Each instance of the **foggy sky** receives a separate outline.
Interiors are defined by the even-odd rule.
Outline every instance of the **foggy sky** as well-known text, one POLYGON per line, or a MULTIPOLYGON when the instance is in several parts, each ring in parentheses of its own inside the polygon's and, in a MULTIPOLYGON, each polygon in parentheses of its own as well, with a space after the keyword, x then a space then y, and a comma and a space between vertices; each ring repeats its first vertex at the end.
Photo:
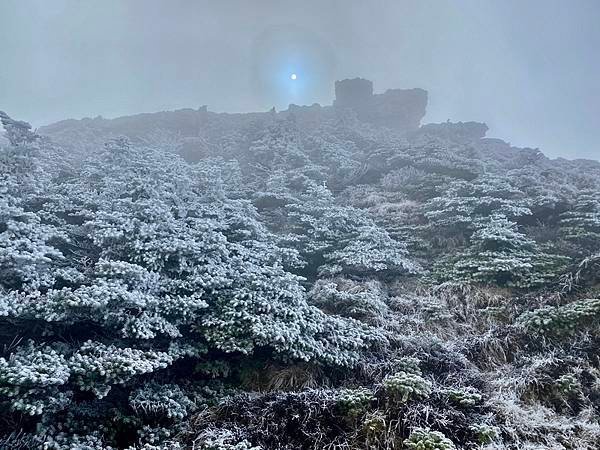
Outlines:
POLYGON ((331 104, 335 79, 359 76, 373 80, 377 93, 389 88, 421 87, 429 91, 427 122, 470 120, 485 121, 490 127, 490 136, 500 137, 518 146, 538 147, 549 156, 600 158, 600 0, 440 0, 338 1, 316 0, 231 1, 123 0, 0 0, 0 110, 38 126, 66 118, 109 117, 208 104, 210 111, 264 111, 275 105, 279 110, 290 104, 331 104), (289 80, 290 71, 299 73, 296 82, 289 80))

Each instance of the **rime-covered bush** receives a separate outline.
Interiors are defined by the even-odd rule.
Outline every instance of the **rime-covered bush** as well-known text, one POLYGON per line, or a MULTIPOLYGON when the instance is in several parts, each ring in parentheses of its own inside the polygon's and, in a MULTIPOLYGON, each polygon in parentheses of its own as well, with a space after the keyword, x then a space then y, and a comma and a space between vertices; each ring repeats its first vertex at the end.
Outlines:
POLYGON ((421 376, 417 374, 403 371, 387 376, 382 380, 382 387, 387 397, 398 402, 403 403, 413 400, 419 400, 429 397, 432 391, 432 383, 421 376))
POLYGON ((386 428, 386 418, 384 414, 379 411, 374 411, 376 412, 366 414, 363 420, 362 425, 362 430, 366 435, 368 439, 372 437, 375 438, 384 432, 386 428))
POLYGON ((173 361, 173 357, 166 352, 128 348, 119 348, 113 345, 107 345, 87 340, 70 359, 69 364, 74 382, 83 391, 92 391, 99 398, 105 397, 112 385, 125 383, 134 377, 168 367, 173 361))
POLYGON ((316 266, 322 275, 330 275, 345 274, 363 276, 375 276, 387 273, 397 275, 418 273, 421 267, 409 257, 405 244, 392 239, 386 231, 377 225, 361 210, 348 206, 337 205, 330 191, 325 187, 312 185, 298 198, 298 202, 286 205, 290 233, 287 238, 290 245, 295 245, 310 266, 316 266))
POLYGON ((600 192, 592 190, 582 190, 584 191, 578 192, 572 209, 566 211, 561 215, 560 228, 561 233, 564 237, 575 248, 577 256, 587 256, 593 251, 600 248, 600 192))
POLYGON ((531 311, 527 312, 520 316, 517 323, 524 330, 538 334, 550 336, 569 336, 585 329, 596 329, 600 315, 600 299, 584 299, 560 306, 547 306, 531 311))
POLYGON ((385 294, 380 283, 376 281, 358 282, 348 279, 339 279, 322 279, 317 281, 309 293, 309 299, 310 303, 317 306, 324 311, 329 313, 357 319, 369 323, 376 322, 384 317, 388 309, 385 301, 385 294))
POLYGON ((497 215, 491 217, 480 225, 470 238, 470 246, 463 252, 439 263, 436 269, 437 277, 443 281, 463 281, 475 283, 524 288, 538 287, 558 280, 559 275, 563 269, 566 261, 565 257, 544 253, 534 241, 518 231, 516 223, 508 220, 505 216, 497 215))
MULTIPOLYGON (((157 398, 151 401, 148 390, 134 389, 144 380, 171 370, 174 377, 182 376, 174 367, 209 352, 251 356, 257 349, 281 360, 295 359, 348 367, 357 363, 365 350, 387 343, 382 332, 350 318, 331 316, 308 304, 301 278, 283 267, 298 251, 279 246, 249 201, 227 196, 241 191, 228 186, 229 181, 206 188, 207 166, 191 167, 171 153, 149 148, 137 148, 124 139, 114 140, 81 164, 78 175, 54 181, 48 177, 33 178, 30 173, 38 167, 37 137, 23 139, 1 153, 3 164, 15 166, 7 171, 15 176, 2 181, 5 206, 0 214, 0 327, 29 336, 27 343, 15 341, 0 358, 0 401, 12 411, 25 413, 46 424, 55 420, 60 430, 63 417, 84 401, 99 409, 105 400, 126 412, 124 397, 131 391, 130 405, 134 410, 161 413, 168 418, 181 420, 192 406, 174 390, 154 384, 157 398)), ((87 423, 80 429, 73 423, 71 433, 84 435, 87 423)), ((129 419, 124 411, 123 427, 127 428, 138 419, 129 419)), ((140 420, 155 420, 147 415, 140 420)))
POLYGON ((39 443, 41 449, 46 450, 113 450, 116 448, 104 444, 101 437, 100 438, 99 433, 92 431, 84 435, 80 435, 61 432, 51 435, 44 439, 44 442, 39 443))
POLYGON ((47 346, 36 346, 32 340, 25 345, 21 346, 7 358, 0 358, 0 393, 9 404, 12 409, 31 415, 40 415, 47 410, 61 410, 69 400, 69 393, 61 391, 61 387, 67 383, 71 374, 70 361, 61 353, 47 346))
POLYGON ((443 232, 446 239, 455 236, 461 236, 467 238, 478 229, 480 223, 490 217, 501 214, 509 220, 532 214, 523 193, 512 185, 510 181, 503 177, 493 175, 479 176, 474 181, 454 181, 441 195, 430 200, 424 205, 424 214, 428 221, 428 225, 437 233, 443 232))
POLYGON ((556 387, 561 394, 565 395, 580 394, 582 389, 581 383, 579 379, 573 374, 562 374, 556 381, 556 387))
POLYGON ((375 399, 376 398, 374 394, 370 389, 364 388, 359 388, 355 389, 344 389, 340 391, 337 397, 336 404, 341 411, 351 417, 357 416, 364 413, 375 399))
POLYGON ((394 360, 393 364, 396 369, 410 374, 421 375, 423 374, 420 368, 421 363, 419 359, 415 357, 408 356, 404 356, 394 360))
POLYGON ((478 443, 482 445, 492 444, 493 442, 497 441, 500 436, 500 431, 498 427, 483 423, 479 423, 470 426, 470 430, 476 435, 478 443))
POLYGON ((259 446, 254 446, 245 439, 240 439, 236 437, 236 433, 226 429, 210 429, 204 431, 194 442, 194 447, 204 450, 264 450, 259 446))
POLYGON ((39 198, 50 195, 48 191, 53 181, 61 168, 58 161, 59 152, 45 140, 31 132, 29 124, 12 120, 4 113, 0 111, 0 120, 4 126, 11 145, 0 150, 0 285, 10 289, 30 289, 34 290, 51 286, 55 280, 55 271, 63 264, 64 256, 57 244, 68 239, 67 233, 58 224, 48 220, 39 207, 39 198))
POLYGON ((267 127, 255 141, 251 143, 245 158, 249 160, 247 164, 255 165, 272 170, 283 169, 288 170, 306 165, 309 161, 308 156, 304 150, 298 129, 293 119, 277 122, 267 127))
POLYGON ((446 437, 443 433, 425 428, 417 428, 412 430, 408 438, 404 441, 404 445, 411 450, 454 450, 456 448, 452 441, 446 437))
POLYGON ((387 399, 402 403, 406 403, 413 400, 419 400, 427 398, 432 394, 432 383, 428 380, 422 377, 419 358, 411 357, 402 357, 391 362, 396 371, 395 373, 385 376, 381 383, 381 388, 387 399))
POLYGON ((139 414, 151 416, 166 417, 170 419, 182 419, 192 412, 195 407, 195 403, 182 390, 178 385, 172 384, 167 384, 147 383, 130 394, 129 399, 129 403, 134 410, 139 414))
POLYGON ((476 389, 469 387, 462 389, 455 389, 451 388, 446 390, 445 393, 450 401, 455 404, 461 407, 467 408, 472 407, 481 403, 483 397, 476 389))
POLYGON ((366 226, 358 229, 355 236, 344 247, 325 254, 326 260, 331 261, 323 270, 323 274, 331 274, 342 273, 353 274, 418 273, 420 269, 418 265, 407 258, 408 252, 405 246, 391 238, 386 231, 374 226, 366 226))

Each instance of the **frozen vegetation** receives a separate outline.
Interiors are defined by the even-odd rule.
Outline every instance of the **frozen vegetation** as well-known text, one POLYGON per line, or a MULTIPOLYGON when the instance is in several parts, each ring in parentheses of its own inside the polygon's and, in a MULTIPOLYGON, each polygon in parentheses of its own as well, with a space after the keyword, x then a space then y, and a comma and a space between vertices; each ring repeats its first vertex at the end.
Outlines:
MULTIPOLYGON (((595 450, 600 443, 600 162, 549 160, 539 150, 515 148, 500 140, 485 138, 486 126, 476 123, 418 124, 424 113, 425 91, 411 90, 373 96, 363 111, 360 103, 338 98, 332 107, 291 107, 286 111, 242 115, 186 110, 110 120, 65 121, 38 131, 0 112, 5 132, 0 161, 0 448, 8 450, 184 449, 213 450, 325 449, 494 450, 595 450)), ((351 83, 339 91, 353 96, 351 83)))

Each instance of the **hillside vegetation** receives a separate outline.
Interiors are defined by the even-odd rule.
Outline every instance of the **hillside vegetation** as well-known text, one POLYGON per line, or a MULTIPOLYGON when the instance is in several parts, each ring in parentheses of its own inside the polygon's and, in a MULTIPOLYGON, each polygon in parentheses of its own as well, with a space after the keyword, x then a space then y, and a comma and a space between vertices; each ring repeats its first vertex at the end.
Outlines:
POLYGON ((376 449, 594 450, 600 444, 600 162, 549 160, 539 150, 515 148, 500 140, 484 138, 487 126, 475 122, 431 124, 407 131, 368 124, 350 110, 320 114, 298 107, 279 114, 221 115, 193 110, 123 119, 119 131, 100 118, 63 123, 37 132, 1 112, 7 140, 0 154, 0 449, 92 450, 125 449, 163 450, 376 449), (195 129, 197 117, 209 117, 209 126, 195 129))

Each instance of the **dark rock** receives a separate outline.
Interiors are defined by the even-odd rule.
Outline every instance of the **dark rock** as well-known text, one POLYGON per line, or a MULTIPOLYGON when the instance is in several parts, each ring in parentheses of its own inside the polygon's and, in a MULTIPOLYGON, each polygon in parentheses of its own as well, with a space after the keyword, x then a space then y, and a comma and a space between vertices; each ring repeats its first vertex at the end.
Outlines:
POLYGON ((338 110, 350 109, 355 111, 359 120, 381 126, 404 131, 414 130, 418 128, 422 119, 425 115, 427 102, 427 92, 421 89, 390 89, 382 94, 373 94, 373 85, 371 81, 360 78, 341 80, 335 82, 335 91, 336 97, 333 105, 338 110))

